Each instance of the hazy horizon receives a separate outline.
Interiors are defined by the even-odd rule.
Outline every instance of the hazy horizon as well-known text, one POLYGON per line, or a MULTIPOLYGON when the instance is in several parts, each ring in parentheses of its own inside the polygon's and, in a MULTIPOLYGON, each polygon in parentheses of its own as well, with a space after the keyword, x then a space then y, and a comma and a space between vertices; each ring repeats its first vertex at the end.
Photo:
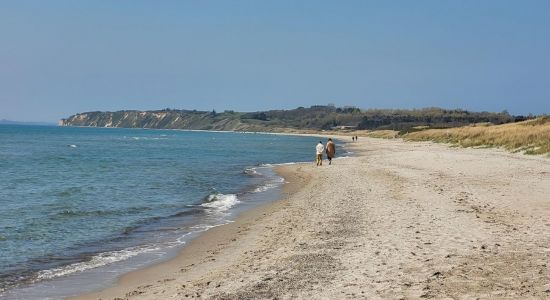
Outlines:
POLYGON ((54 0, 46 2, 31 0, 27 1, 1 1, 0 6, 0 42, 0 119, 28 122, 54 122, 79 112, 98 111, 178 109, 256 111, 316 105, 356 106, 360 108, 417 109, 428 107, 497 112, 505 110, 514 115, 550 114, 550 2, 540 0, 516 1, 402 1, 392 2, 370 1, 276 1, 268 2, 246 1, 84 1, 54 0))

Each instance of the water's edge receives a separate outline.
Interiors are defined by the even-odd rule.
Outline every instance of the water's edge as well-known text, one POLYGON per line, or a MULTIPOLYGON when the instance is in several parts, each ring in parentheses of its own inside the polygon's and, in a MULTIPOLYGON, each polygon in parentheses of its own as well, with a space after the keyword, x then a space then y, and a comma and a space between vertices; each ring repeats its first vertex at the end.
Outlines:
POLYGON ((92 254, 78 262, 58 268, 38 272, 32 282, 6 290, 0 295, 0 299, 58 299, 104 289, 115 284, 118 278, 127 273, 141 269, 175 258, 190 241, 211 228, 224 225, 233 222, 240 213, 263 204, 279 199, 283 178, 276 175, 273 170, 275 165, 251 167, 246 170, 253 170, 255 176, 265 176, 262 184, 249 188, 236 194, 225 195, 221 194, 208 196, 211 198, 218 197, 223 199, 207 199, 201 205, 204 209, 202 213, 189 216, 189 224, 185 227, 188 231, 183 233, 170 244, 157 245, 153 244, 140 247, 98 253, 92 254))
MULTIPOLYGON (((36 278, 36 282, 9 289, 0 294, 0 299, 57 299, 102 290, 115 284, 122 275, 170 260, 176 257, 189 242, 211 228, 224 225, 233 222, 242 213, 255 207, 280 199, 284 179, 274 173, 274 167, 278 165, 294 164, 291 162, 259 166, 245 169, 244 172, 251 176, 263 176, 265 180, 260 184, 231 195, 214 194, 196 205, 203 210, 201 215, 189 216, 189 224, 177 239, 172 244, 156 245, 146 245, 139 249, 125 249, 107 252, 91 254, 80 262, 74 263, 64 267, 41 272, 36 278), (212 217, 205 224, 204 217, 212 217), (216 216, 208 215, 209 211, 216 216)), ((348 141, 335 138, 342 150, 348 141)))

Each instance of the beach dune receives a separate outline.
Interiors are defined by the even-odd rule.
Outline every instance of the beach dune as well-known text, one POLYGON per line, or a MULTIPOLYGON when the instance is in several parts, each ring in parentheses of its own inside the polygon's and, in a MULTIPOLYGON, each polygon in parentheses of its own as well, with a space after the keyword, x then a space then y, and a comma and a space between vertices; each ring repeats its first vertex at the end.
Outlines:
POLYGON ((282 199, 244 213, 233 223, 212 229, 192 242, 177 258, 124 276, 114 287, 93 294, 81 295, 76 299, 179 299, 194 298, 231 299, 279 299, 302 298, 341 299, 345 298, 392 299, 447 298, 457 299, 492 298, 550 298, 550 159, 543 157, 520 155, 492 149, 457 149, 434 143, 360 138, 358 142, 349 144, 356 156, 337 160, 317 168, 313 163, 279 167, 278 171, 287 181, 282 199))

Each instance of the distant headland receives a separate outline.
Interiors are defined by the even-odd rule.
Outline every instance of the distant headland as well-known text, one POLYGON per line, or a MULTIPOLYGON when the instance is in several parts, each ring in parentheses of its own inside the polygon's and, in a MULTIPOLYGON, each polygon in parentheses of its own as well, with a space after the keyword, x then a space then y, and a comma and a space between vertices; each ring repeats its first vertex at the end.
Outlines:
POLYGON ((59 121, 59 126, 78 126, 101 127, 172 129, 239 131, 259 131, 270 132, 294 130, 385 130, 408 131, 416 127, 425 126, 432 128, 446 128, 455 127, 478 123, 502 124, 526 120, 534 116, 514 116, 505 111, 501 112, 475 112, 459 109, 428 108, 407 110, 403 109, 373 109, 363 110, 356 107, 336 107, 332 105, 318 105, 307 108, 303 107, 287 110, 275 110, 252 112, 238 112, 227 110, 222 112, 170 109, 147 111, 127 110, 112 112, 103 112, 99 111, 79 113, 59 121))

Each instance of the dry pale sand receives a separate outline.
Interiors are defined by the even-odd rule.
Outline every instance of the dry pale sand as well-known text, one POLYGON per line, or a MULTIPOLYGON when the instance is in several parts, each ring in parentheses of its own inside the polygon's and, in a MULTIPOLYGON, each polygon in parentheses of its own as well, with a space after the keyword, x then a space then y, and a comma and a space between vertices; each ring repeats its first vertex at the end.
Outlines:
POLYGON ((78 299, 183 299, 196 297, 217 299, 294 298, 340 299, 345 298, 390 299, 444 298, 453 299, 532 299, 550 298, 550 162, 549 158, 528 156, 487 149, 456 149, 432 143, 407 143, 400 140, 361 139, 353 145, 357 157, 337 160, 330 166, 315 167, 312 163, 280 168, 288 182, 284 199, 245 213, 234 223, 213 229, 192 242, 177 259, 123 276, 117 286, 98 293, 82 296, 78 299))

